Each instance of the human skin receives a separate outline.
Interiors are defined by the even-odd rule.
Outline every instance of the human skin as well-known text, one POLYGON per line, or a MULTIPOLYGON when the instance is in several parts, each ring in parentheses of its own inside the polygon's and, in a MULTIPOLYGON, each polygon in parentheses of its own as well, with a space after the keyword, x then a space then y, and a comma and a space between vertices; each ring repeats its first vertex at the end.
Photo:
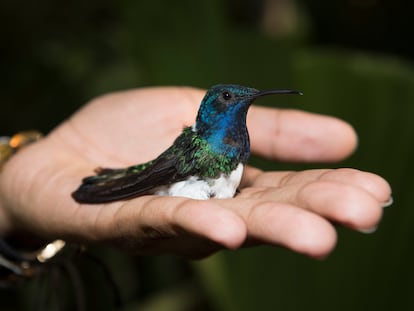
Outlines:
MULTIPOLYGON (((17 232, 38 236, 47 239, 59 238, 80 243, 104 243, 141 255, 171 253, 190 258, 202 258, 224 248, 232 249, 263 244, 285 247, 312 257, 321 258, 329 254, 335 246, 337 237, 334 223, 364 232, 373 232, 381 218, 383 206, 390 200, 391 192, 389 184, 378 175, 353 169, 326 169, 284 172, 280 171, 265 172, 250 166, 246 167, 238 195, 230 199, 213 199, 202 201, 179 197, 144 196, 130 200, 98 205, 79 204, 72 199, 71 194, 79 185, 82 178, 93 173, 95 167, 122 167, 147 161, 155 157, 169 146, 185 125, 193 125, 199 104, 204 94, 202 90, 183 87, 159 87, 139 89, 109 94, 98 98, 83 107, 44 138, 20 151, 7 162, 0 175, 0 234, 5 235, 17 232)), ((332 162, 341 160, 353 152, 357 141, 356 134, 350 125, 338 119, 299 111, 254 106, 249 111, 247 121, 251 142, 252 153, 272 160, 304 162, 332 162)))

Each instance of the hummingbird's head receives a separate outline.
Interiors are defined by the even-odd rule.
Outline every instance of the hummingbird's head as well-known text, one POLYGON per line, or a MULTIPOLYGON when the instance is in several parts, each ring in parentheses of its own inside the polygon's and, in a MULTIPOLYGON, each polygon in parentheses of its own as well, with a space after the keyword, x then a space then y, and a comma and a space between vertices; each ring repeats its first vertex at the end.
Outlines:
POLYGON ((224 84, 219 84, 212 87, 208 90, 201 103, 196 120, 195 129, 199 132, 210 131, 215 129, 213 128, 224 129, 230 127, 246 127, 246 117, 248 109, 255 99, 262 96, 274 94, 301 94, 300 92, 292 90, 280 90, 276 89, 272 90, 260 91, 256 89, 238 85, 224 84))

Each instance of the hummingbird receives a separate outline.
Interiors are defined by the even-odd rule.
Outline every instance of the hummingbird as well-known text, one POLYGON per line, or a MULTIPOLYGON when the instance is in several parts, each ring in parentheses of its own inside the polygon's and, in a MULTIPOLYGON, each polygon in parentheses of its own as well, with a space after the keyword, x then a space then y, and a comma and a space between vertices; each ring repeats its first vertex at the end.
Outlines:
POLYGON ((156 158, 148 162, 118 169, 108 168, 99 168, 95 170, 96 175, 85 177, 77 190, 72 193, 73 198, 80 203, 97 204, 129 199, 140 196, 152 194, 167 196, 180 196, 203 200, 211 198, 230 198, 234 196, 240 183, 245 165, 250 155, 250 144, 248 130, 246 126, 247 111, 256 98, 274 94, 303 94, 297 90, 275 89, 261 91, 254 88, 231 84, 218 84, 209 89, 202 100, 194 124, 184 128, 182 132, 169 147, 156 158))

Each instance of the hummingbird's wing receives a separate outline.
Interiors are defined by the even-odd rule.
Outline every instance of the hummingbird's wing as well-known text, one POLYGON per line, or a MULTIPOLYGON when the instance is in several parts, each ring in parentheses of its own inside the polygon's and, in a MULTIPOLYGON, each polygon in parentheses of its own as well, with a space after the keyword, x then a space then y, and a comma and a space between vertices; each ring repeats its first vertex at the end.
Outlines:
POLYGON ((72 195, 77 202, 84 203, 103 203, 128 199, 139 196, 148 194, 152 194, 155 190, 161 186, 170 184, 185 179, 185 176, 179 174, 176 168, 174 159, 171 157, 161 156, 150 163, 130 167, 125 169, 111 169, 105 168, 99 170, 97 175, 84 178, 81 185, 72 195))
POLYGON ((123 169, 117 169, 101 168, 97 169, 97 175, 87 177, 82 180, 82 183, 76 191, 72 193, 73 198, 78 202, 83 203, 104 203, 133 198, 139 196, 153 193, 161 186, 172 184, 185 179, 189 176, 194 174, 194 165, 193 156, 196 149, 192 143, 192 132, 187 128, 183 132, 176 140, 173 145, 154 160, 143 164, 133 166, 123 169))

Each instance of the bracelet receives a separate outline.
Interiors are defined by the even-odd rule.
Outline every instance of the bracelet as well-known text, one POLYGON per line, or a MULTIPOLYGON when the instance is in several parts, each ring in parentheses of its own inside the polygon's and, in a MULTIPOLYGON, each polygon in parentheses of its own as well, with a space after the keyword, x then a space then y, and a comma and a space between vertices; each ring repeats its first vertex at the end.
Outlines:
POLYGON ((16 134, 11 137, 3 136, 0 137, 0 169, 8 159, 15 153, 20 149, 30 144, 39 140, 44 136, 40 132, 32 130, 30 131, 20 132, 16 134))
MULTIPOLYGON (((32 251, 24 251, 13 247, 4 239, 0 239, 0 287, 6 287, 31 278, 40 273, 43 269, 43 264, 49 261, 62 251, 66 243, 62 240, 56 240, 49 243, 39 249, 32 251)), ((4 136, 0 137, 0 169, 11 156, 26 146, 41 139, 43 136, 40 132, 32 130, 18 133, 11 137, 4 136)))

